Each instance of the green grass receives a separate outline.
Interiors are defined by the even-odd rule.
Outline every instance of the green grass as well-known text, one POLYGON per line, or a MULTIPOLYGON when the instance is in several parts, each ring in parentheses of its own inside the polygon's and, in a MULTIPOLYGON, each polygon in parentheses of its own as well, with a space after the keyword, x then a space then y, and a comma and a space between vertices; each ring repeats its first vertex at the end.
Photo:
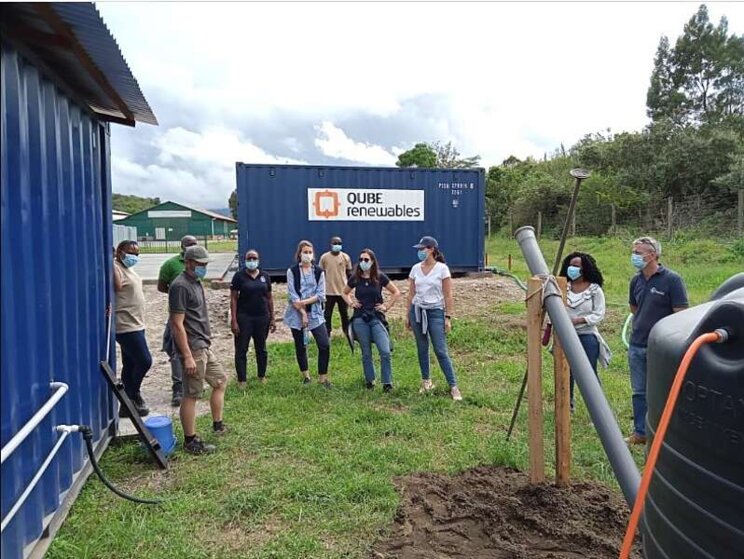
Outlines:
MULTIPOLYGON (((290 343, 270 345, 270 381, 265 387, 251 382, 247 393, 239 393, 232 384, 227 394, 225 418, 232 431, 214 442, 208 417, 199 418, 199 431, 219 446, 218 454, 193 458, 178 451, 167 473, 157 472, 135 442, 109 449, 102 462, 104 470, 124 489, 145 496, 157 495, 167 500, 161 508, 130 504, 114 496, 93 478, 88 482, 49 551, 50 558, 215 558, 366 557, 373 542, 391 525, 399 500, 394 485, 395 478, 419 471, 457 472, 483 463, 527 468, 525 405, 510 443, 504 438, 525 365, 525 342, 522 330, 512 325, 525 308, 522 301, 500 303, 490 320, 457 320, 449 343, 465 399, 457 405, 445 396, 445 382, 437 367, 433 368, 438 394, 423 397, 417 393, 419 379, 414 344, 399 322, 392 323, 397 344, 393 358, 396 390, 391 395, 363 390, 359 354, 352 356, 341 339, 334 339, 331 365, 335 388, 329 393, 317 385, 301 387, 290 343)), ((566 248, 592 251, 605 274, 610 305, 603 331, 615 355, 609 370, 601 372, 603 387, 624 431, 630 427, 630 394, 625 356, 618 333, 626 311, 626 285, 631 275, 627 242, 614 239, 573 239, 566 248)), ((727 245, 706 240, 664 245, 666 263, 685 277, 693 304, 703 301, 722 280, 744 268, 744 261, 728 258, 727 245)), ((573 477, 598 480, 618 489, 583 405, 579 403, 573 422, 573 477)), ((508 253, 512 255, 515 274, 526 279, 527 272, 514 240, 490 239, 490 263, 505 268, 508 253)), ((546 452, 550 472, 553 430, 551 374, 545 374, 546 452)), ((557 243, 547 242, 543 244, 550 265, 557 243)), ((232 371, 230 356, 223 356, 228 371, 232 371)), ((635 457, 641 462, 642 451, 635 449, 635 457)))

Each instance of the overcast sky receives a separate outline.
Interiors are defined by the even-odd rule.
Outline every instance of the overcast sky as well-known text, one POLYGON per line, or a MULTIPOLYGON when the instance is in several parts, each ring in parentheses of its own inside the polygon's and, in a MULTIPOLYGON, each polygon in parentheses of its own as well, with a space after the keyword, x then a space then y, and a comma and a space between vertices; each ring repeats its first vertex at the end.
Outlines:
MULTIPOLYGON (((235 183, 234 162, 259 163, 269 162, 344 165, 394 165, 398 154, 420 141, 452 141, 463 155, 481 155, 483 166, 497 165, 510 155, 540 157, 564 144, 567 148, 587 133, 611 128, 613 132, 639 130, 646 124, 645 99, 655 51, 662 33, 675 40, 700 3, 362 3, 101 3, 97 4, 161 125, 114 126, 112 154, 113 191, 148 196, 209 208, 223 208, 235 183)), ((744 33, 744 4, 707 3, 713 22, 726 14, 731 32, 744 33)))

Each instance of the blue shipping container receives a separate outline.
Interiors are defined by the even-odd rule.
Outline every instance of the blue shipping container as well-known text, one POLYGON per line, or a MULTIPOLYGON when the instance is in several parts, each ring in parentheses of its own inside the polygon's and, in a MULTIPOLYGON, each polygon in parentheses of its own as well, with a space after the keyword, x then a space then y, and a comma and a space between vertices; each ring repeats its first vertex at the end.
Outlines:
MULTIPOLYGON (((114 419, 114 397, 98 367, 112 341, 107 336, 106 307, 111 301, 112 237, 108 127, 64 93, 11 45, 3 41, 0 49, 2 79, 0 153, 2 163, 0 177, 2 316, 0 362, 0 405, 1 440, 3 447, 53 395, 51 381, 66 383, 70 388, 48 415, 2 464, 2 515, 4 519, 61 437, 54 427, 61 424, 85 424, 91 426, 100 452, 111 436, 114 419)), ((28 553, 63 511, 64 500, 72 498, 88 462, 81 436, 75 433, 63 441, 37 486, 2 532, 2 559, 18 559, 28 553)))
POLYGON ((484 252, 485 179, 484 170, 304 166, 286 165, 260 165, 237 163, 239 249, 241 256, 252 247, 260 252, 262 268, 272 274, 283 274, 292 263, 298 240, 307 239, 313 243, 318 257, 329 248, 330 237, 342 236, 344 249, 354 261, 364 247, 375 251, 383 269, 389 272, 406 272, 417 260, 414 245, 424 234, 436 237, 452 271, 474 271, 483 268, 484 252))

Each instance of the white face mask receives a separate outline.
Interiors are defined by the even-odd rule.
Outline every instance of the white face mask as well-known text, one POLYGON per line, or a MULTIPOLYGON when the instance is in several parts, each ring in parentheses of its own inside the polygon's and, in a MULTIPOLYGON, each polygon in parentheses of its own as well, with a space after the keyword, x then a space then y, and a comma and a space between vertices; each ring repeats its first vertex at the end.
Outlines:
POLYGON ((312 253, 302 253, 301 255, 301 259, 303 263, 308 263, 312 262, 314 254, 312 253))

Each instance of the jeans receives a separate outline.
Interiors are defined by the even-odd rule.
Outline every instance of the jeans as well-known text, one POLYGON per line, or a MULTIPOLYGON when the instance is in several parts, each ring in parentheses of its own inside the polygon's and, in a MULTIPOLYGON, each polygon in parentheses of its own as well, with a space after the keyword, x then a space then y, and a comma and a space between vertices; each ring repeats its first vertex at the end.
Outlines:
POLYGON ((181 359, 178 355, 176 345, 171 333, 170 324, 167 322, 164 330, 162 351, 166 352, 169 358, 171 370, 172 388, 172 396, 183 396, 183 364, 181 359))
POLYGON ((417 350, 422 379, 426 380, 430 379, 429 352, 429 339, 430 339, 440 367, 450 387, 457 386, 456 375, 448 353, 445 330, 445 318, 443 309, 435 309, 421 310, 422 314, 426 312, 428 321, 428 332, 424 335, 421 322, 417 324, 413 306, 409 310, 409 320, 416 339, 417 350))
POLYGON ((356 337, 359 341, 362 354, 362 362, 365 379, 368 382, 373 382, 376 376, 372 353, 372 342, 376 345, 380 355, 382 379, 382 384, 392 384, 392 377, 391 354, 388 334, 383 324, 377 319, 372 319, 367 323, 363 318, 359 317, 352 320, 352 325, 356 337))
POLYGON ((257 365, 257 376, 263 379, 266 375, 268 356, 266 348, 266 340, 268 335, 269 323, 269 319, 268 315, 260 316, 251 316, 244 314, 238 313, 237 320, 239 327, 239 334, 234 336, 235 348, 235 366, 238 379, 239 382, 246 382, 247 378, 247 353, 251 338, 253 339, 257 365))
MULTIPOLYGON (((597 366, 600 350, 599 342, 596 336, 592 334, 579 334, 579 340, 587 356, 595 374, 599 381, 597 370, 597 366)), ((575 382, 572 372, 570 374, 570 403, 572 410, 574 407, 574 386, 575 382)))
POLYGON ((121 377, 126 394, 131 399, 139 395, 142 383, 145 376, 151 367, 152 363, 152 358, 146 341, 145 330, 140 331, 116 334, 116 340, 119 344, 121 349, 122 359, 121 377))
MULTIPOLYGON (((325 324, 321 324, 315 328, 311 332, 316 342, 318 349, 318 374, 327 374, 330 356, 330 341, 325 324)), ((292 328, 291 330, 294 342, 296 359, 301 372, 308 372, 308 367, 307 349, 304 343, 303 329, 296 329, 292 328)))
POLYGON ((628 360, 629 364, 632 393, 632 399, 634 430, 635 433, 641 436, 646 436, 645 424, 647 411, 646 391, 647 371, 647 348, 630 344, 628 351, 628 360))
POLYGON ((324 316, 327 332, 330 336, 332 329, 332 317, 335 304, 338 304, 339 313, 341 318, 342 330, 345 335, 348 330, 349 322, 348 310, 348 306, 342 296, 338 295, 327 295, 325 305, 324 316))

